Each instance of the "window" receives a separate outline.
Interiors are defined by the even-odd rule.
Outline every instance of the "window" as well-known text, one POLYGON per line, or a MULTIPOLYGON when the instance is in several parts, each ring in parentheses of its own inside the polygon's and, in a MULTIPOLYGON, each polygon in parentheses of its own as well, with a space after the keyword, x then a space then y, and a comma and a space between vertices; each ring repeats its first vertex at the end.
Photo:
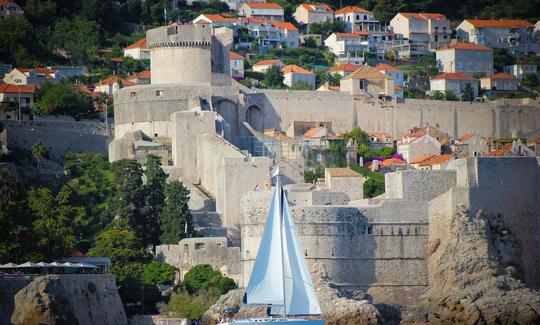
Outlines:
POLYGON ((162 97, 163 96, 163 92, 165 91, 161 90, 156 90, 156 96, 158 97, 162 97))
POLYGON ((204 243, 196 243, 195 245, 195 249, 198 250, 203 249, 205 245, 204 243))
POLYGON ((364 80, 359 80, 359 89, 363 90, 364 88, 364 80))
POLYGON ((135 98, 136 96, 136 92, 130 92, 130 98, 135 98))
POLYGON ((365 16, 364 14, 364 20, 367 20, 368 19, 366 14, 365 16))
POLYGON ((356 20, 360 20, 360 15, 356 15, 356 20))

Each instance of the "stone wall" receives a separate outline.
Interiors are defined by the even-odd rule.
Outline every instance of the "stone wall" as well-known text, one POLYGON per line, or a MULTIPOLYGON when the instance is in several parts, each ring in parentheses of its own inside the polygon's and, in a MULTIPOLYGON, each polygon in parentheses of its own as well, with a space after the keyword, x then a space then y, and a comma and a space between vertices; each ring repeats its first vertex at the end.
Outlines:
POLYGON ((439 125, 442 131, 456 137, 469 133, 475 133, 485 137, 508 137, 514 134, 524 134, 533 130, 540 128, 540 111, 536 102, 503 100, 487 103, 475 103, 408 99, 403 103, 393 104, 389 102, 380 102, 374 99, 360 99, 348 94, 325 92, 293 91, 265 90, 258 93, 250 94, 246 96, 245 106, 256 105, 264 109, 265 127, 286 130, 293 121, 325 121, 332 123, 332 127, 335 132, 346 132, 356 126, 368 131, 390 132, 394 137, 407 132, 410 128, 428 123, 433 126, 439 125))
MULTIPOLYGON (((52 323, 62 319, 68 323, 89 324, 127 324, 126 316, 117 290, 115 276, 108 274, 65 274, 63 275, 56 275, 36 276, 12 297, 14 304, 11 320, 12 324, 35 324, 52 323)), ((13 279, 0 281, 1 293, 6 286, 13 289, 13 279)))
POLYGON ((15 307, 15 303, 14 298, 17 292, 18 292, 32 282, 33 276, 0 276, 0 324, 11 324, 11 318, 13 311, 15 307))
POLYGON ((166 263, 175 266, 179 271, 179 280, 182 281, 185 275, 191 267, 201 264, 210 264, 215 270, 219 270, 224 275, 232 278, 236 283, 240 282, 240 247, 227 247, 227 237, 202 237, 200 238, 187 238, 180 241, 178 245, 160 245, 156 247, 156 257, 157 261, 166 263))
POLYGON ((3 121, 4 126, 7 130, 8 148, 12 148, 17 147, 23 149, 30 150, 35 142, 40 141, 49 149, 51 160, 60 161, 67 152, 96 152, 107 155, 108 149, 109 136, 104 135, 103 123, 95 122, 46 121, 34 122, 26 122, 20 125, 14 121, 3 121))

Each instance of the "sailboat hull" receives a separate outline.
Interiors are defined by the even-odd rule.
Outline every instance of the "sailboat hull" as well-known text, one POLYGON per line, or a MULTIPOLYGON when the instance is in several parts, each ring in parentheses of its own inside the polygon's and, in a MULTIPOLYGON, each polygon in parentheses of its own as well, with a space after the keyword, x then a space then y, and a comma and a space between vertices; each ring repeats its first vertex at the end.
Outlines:
POLYGON ((233 320, 226 323, 220 323, 220 325, 256 325, 267 324, 276 325, 280 324, 295 325, 324 325, 324 320, 311 320, 297 319, 275 318, 253 318, 249 319, 243 319, 233 320))

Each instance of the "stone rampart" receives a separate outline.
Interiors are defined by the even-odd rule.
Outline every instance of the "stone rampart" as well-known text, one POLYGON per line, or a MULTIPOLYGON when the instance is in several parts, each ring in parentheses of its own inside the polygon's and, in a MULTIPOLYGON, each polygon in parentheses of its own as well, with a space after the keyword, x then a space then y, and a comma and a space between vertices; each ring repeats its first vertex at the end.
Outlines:
POLYGON ((93 123, 89 122, 76 122, 64 121, 24 123, 20 125, 14 121, 3 121, 4 126, 7 130, 8 148, 17 147, 23 149, 30 150, 35 142, 40 141, 49 149, 51 160, 60 161, 67 152, 98 152, 107 155, 108 151, 107 148, 110 137, 103 134, 103 124, 98 122, 93 123))

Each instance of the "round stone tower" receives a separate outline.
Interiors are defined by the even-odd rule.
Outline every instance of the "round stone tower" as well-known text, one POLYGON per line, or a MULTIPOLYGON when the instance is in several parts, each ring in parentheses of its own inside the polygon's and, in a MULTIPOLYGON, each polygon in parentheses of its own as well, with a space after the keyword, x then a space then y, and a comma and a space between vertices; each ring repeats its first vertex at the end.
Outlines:
POLYGON ((148 46, 151 50, 151 69, 152 73, 151 80, 151 84, 181 84, 192 85, 203 84, 210 85, 212 77, 212 27, 208 24, 190 24, 184 25, 172 24, 174 25, 160 27, 147 31, 147 42, 148 46))

